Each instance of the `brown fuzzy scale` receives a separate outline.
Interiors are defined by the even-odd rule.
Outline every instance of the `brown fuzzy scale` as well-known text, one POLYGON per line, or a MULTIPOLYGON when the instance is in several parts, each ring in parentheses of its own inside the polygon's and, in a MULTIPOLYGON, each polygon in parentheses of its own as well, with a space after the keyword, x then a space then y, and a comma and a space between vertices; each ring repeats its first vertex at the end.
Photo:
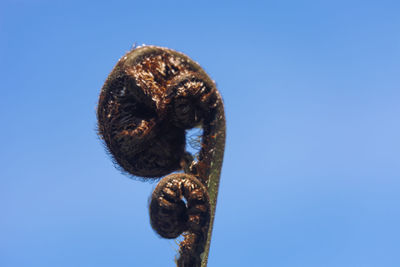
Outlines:
POLYGON ((184 236, 185 238, 180 245, 180 257, 178 260, 178 266, 198 266, 201 260, 199 255, 204 249, 202 245, 207 233, 210 215, 210 206, 208 193, 204 185, 196 178, 192 175, 180 173, 168 175, 161 180, 153 192, 150 205, 150 218, 153 229, 161 236, 165 238, 175 238, 185 232, 184 236), (181 199, 186 198, 186 203, 181 199))
POLYGON ((194 62, 184 55, 169 49, 148 46, 135 49, 127 53, 117 64, 106 81, 101 91, 97 113, 99 134, 104 141, 115 162, 126 172, 135 176, 150 178, 157 178, 182 168, 182 161, 185 156, 185 130, 200 124, 210 115, 215 107, 216 97, 215 86, 198 64, 194 62))

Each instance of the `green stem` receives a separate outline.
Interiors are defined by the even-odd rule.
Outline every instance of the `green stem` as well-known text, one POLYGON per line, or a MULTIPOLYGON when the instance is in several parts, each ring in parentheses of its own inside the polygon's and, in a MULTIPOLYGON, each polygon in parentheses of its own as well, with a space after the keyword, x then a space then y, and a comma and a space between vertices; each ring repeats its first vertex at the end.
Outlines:
POLYGON ((215 215, 217 200, 222 164, 224 155, 225 139, 225 134, 226 130, 224 109, 221 97, 218 92, 219 104, 217 108, 216 113, 212 121, 208 125, 204 125, 204 134, 203 145, 205 149, 209 148, 205 161, 210 164, 207 172, 206 173, 207 188, 209 193, 211 213, 209 227, 206 240, 205 239, 204 251, 201 256, 201 267, 207 267, 208 256, 210 249, 213 226, 215 215))

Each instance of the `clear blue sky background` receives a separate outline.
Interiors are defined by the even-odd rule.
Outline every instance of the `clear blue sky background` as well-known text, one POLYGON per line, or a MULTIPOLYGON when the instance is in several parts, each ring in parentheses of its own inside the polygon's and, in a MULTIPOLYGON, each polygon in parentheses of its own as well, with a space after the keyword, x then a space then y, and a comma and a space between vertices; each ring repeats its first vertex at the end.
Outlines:
POLYGON ((344 1, 200 1, 87 1, 7 0, 0 3, 0 86, 1 93, 0 208, 0 267, 95 267, 172 266, 177 247, 174 241, 160 239, 150 228, 148 212, 148 199, 155 185, 132 180, 119 173, 113 166, 96 134, 95 110, 100 89, 105 79, 117 61, 135 42, 169 47, 185 53, 200 63, 217 83, 225 101, 228 131, 226 151, 209 266, 338 267, 400 267, 400 1, 344 1))

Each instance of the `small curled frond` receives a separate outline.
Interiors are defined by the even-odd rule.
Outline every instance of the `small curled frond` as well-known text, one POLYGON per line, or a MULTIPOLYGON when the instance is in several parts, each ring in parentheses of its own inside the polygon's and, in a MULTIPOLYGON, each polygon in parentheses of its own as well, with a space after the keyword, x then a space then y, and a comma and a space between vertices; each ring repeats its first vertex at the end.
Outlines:
POLYGON ((152 195, 150 206, 150 218, 153 229, 161 236, 165 238, 175 238, 184 233, 188 237, 180 245, 181 259, 177 261, 185 262, 190 267, 189 262, 200 262, 199 253, 203 251, 205 247, 200 247, 207 234, 210 215, 210 205, 207 190, 203 184, 196 178, 192 175, 181 173, 167 175, 159 182, 152 195), (191 239, 195 239, 196 242, 191 242, 191 239))

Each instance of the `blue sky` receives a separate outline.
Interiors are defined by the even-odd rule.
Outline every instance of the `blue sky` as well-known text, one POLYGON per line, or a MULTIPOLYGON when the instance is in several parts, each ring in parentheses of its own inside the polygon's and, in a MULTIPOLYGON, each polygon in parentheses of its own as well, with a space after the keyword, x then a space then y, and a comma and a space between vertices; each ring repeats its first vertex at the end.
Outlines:
POLYGON ((400 267, 400 104, 400 5, 398 1, 215 1, 190 2, 186 1, 87 1, 7 0, 0 3, 0 69, 2 101, 0 107, 1 128, 0 209, 0 267, 172 266, 177 247, 174 241, 160 239, 150 228, 148 212, 148 199, 155 185, 129 179, 114 168, 96 134, 95 110, 100 88, 118 59, 136 43, 164 46, 183 52, 200 63, 216 82, 224 99, 227 119, 227 142, 209 266, 340 267, 400 267))

